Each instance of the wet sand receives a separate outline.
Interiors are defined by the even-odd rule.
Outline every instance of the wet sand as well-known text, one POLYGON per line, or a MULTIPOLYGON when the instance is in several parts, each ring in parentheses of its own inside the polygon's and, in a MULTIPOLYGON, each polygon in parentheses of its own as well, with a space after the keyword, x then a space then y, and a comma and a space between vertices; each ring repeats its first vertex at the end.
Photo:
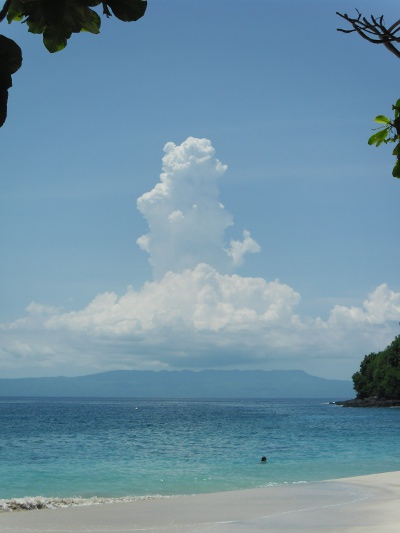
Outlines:
POLYGON ((112 533, 133 532, 166 533, 256 533, 260 532, 277 533, 319 532, 328 533, 400 533, 400 472, 388 473, 303 484, 295 484, 212 494, 153 499, 93 506, 0 513, 0 532, 5 533, 82 533, 103 532, 112 533))

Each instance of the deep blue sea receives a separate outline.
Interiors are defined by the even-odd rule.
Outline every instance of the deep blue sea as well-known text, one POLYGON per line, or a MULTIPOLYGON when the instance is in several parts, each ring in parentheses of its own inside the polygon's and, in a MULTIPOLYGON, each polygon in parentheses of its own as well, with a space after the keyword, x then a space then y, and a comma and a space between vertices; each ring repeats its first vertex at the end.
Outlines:
POLYGON ((358 409, 335 406, 324 400, 164 400, 118 399, 50 399, 0 398, 0 508, 6 509, 12 499, 31 503, 51 506, 54 502, 69 504, 77 497, 81 503, 94 503, 103 499, 129 499, 138 497, 165 496, 232 490, 286 483, 296 483, 400 470, 400 408, 358 409), (260 464, 260 458, 267 455, 267 464, 260 464))

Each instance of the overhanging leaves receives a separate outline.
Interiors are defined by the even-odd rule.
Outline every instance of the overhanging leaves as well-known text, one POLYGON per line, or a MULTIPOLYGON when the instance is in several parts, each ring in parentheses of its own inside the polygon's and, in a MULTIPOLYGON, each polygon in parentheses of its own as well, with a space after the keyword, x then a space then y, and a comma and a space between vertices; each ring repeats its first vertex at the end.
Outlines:
POLYGON ((87 3, 83 0, 12 0, 7 18, 9 22, 17 20, 25 22, 29 28, 29 32, 36 34, 43 34, 43 40, 44 44, 49 51, 53 53, 61 50, 66 46, 68 40, 73 33, 78 33, 82 31, 87 31, 95 34, 99 33, 101 21, 99 15, 94 11, 88 7, 87 3))
POLYGON ((12 40, 0 34, 0 127, 3 125, 6 119, 7 115, 8 89, 12 87, 12 75, 21 67, 22 61, 22 53, 20 47, 12 40))
MULTIPOLYGON (((147 7, 147 0, 10 0, 6 0, 0 11, 0 22, 7 18, 8 24, 14 21, 25 23, 30 33, 43 35, 43 42, 46 48, 52 53, 62 50, 73 33, 87 32, 97 35, 100 31, 101 20, 98 13, 91 8, 98 6, 103 6, 103 13, 110 17, 113 13, 118 19, 128 22, 136 21, 144 15, 147 7)), ((8 90, 12 85, 11 74, 20 68, 22 61, 22 55, 19 46, 13 41, 0 35, 0 128, 4 123, 7 113, 8 90)))
POLYGON ((144 15, 147 7, 147 1, 141 0, 107 0, 103 2, 99 0, 11 0, 7 15, 8 22, 17 21, 27 23, 28 31, 35 34, 43 34, 43 43, 51 53, 62 50, 73 33, 78 33, 84 31, 96 34, 100 32, 101 20, 99 14, 90 8, 102 5, 105 14, 110 15, 109 7, 116 17, 123 21, 136 21, 144 15))

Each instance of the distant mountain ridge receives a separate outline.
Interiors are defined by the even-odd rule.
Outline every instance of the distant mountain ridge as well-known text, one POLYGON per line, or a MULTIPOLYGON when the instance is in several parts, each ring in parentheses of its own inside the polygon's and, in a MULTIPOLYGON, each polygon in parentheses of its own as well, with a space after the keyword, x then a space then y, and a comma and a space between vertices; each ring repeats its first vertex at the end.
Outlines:
POLYGON ((214 370, 192 371, 188 370, 176 371, 147 371, 124 370, 106 372, 76 377, 55 377, 0 379, 0 397, 92 397, 159 398, 333 398, 339 400, 354 397, 353 382, 344 380, 332 380, 316 377, 299 370, 275 370, 271 371, 255 370, 214 370))

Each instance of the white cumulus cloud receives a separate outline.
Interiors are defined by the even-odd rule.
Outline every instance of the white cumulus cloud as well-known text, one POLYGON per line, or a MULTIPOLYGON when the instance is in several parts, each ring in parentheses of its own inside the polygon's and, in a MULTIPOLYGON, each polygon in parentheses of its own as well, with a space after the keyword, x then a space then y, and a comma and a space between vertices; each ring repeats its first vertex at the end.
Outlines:
POLYGON ((383 285, 377 288, 360 307, 335 307, 326 322, 319 318, 302 317, 295 311, 301 296, 289 286, 276 280, 268 283, 265 279, 222 274, 207 264, 201 264, 196 267, 179 272, 168 272, 161 280, 145 283, 140 292, 130 288, 122 297, 111 292, 98 295, 85 309, 67 313, 30 304, 26 318, 0 326, 0 368, 10 369, 34 364, 46 372, 63 364, 75 373, 82 373, 81 369, 96 371, 119 368, 153 369, 212 368, 302 368, 312 373, 324 375, 324 369, 344 365, 355 371, 364 353, 384 348, 395 335, 399 310, 400 293, 395 293, 383 285))
POLYGON ((251 238, 249 231, 245 230, 243 232, 243 241, 233 240, 230 241, 230 246, 228 250, 228 255, 232 258, 233 266, 240 266, 243 262, 243 258, 246 253, 256 253, 260 252, 261 248, 255 240, 251 238))
POLYGON ((239 266, 243 261, 244 255, 249 252, 254 253, 259 251, 260 247, 251 237, 249 232, 245 230, 243 242, 233 240, 228 247, 225 243, 225 230, 233 224, 233 218, 225 209, 219 200, 218 180, 223 176, 228 168, 215 157, 215 150, 208 139, 200 139, 189 137, 180 146, 170 142, 165 145, 160 180, 151 191, 144 194, 137 200, 137 207, 147 221, 149 229, 148 233, 138 238, 137 243, 149 256, 155 279, 160 279, 168 271, 176 272, 195 267, 200 263, 207 263, 221 272, 228 272, 232 266, 239 266))
POLYGON ((145 283, 140 290, 129 289, 122 296, 109 291, 98 295, 84 308, 70 312, 33 302, 26 308, 26 316, 8 324, 0 324, 0 368, 7 373, 46 375, 65 374, 70 375, 115 369, 184 369, 221 368, 302 369, 314 374, 349 379, 358 366, 364 354, 384 348, 398 332, 400 316, 400 295, 382 283, 358 306, 335 305, 326 320, 316 317, 301 316, 297 309, 301 299, 299 293, 279 280, 269 281, 262 278, 241 276, 231 272, 231 268, 242 264, 245 253, 257 253, 261 248, 246 229, 242 240, 225 241, 225 231, 232 223, 232 217, 219 201, 218 182, 228 168, 215 158, 215 151, 209 140, 190 137, 179 146, 168 142, 164 148, 163 173, 154 188, 140 197, 136 205, 148 222, 149 232, 138 239, 139 246, 148 253, 155 279, 145 283))
POLYGON ((332 311, 329 319, 330 323, 343 324, 347 322, 363 324, 384 324, 385 322, 399 320, 400 316, 400 294, 390 290, 386 284, 382 284, 375 289, 363 303, 362 307, 348 307, 336 305, 332 311))

